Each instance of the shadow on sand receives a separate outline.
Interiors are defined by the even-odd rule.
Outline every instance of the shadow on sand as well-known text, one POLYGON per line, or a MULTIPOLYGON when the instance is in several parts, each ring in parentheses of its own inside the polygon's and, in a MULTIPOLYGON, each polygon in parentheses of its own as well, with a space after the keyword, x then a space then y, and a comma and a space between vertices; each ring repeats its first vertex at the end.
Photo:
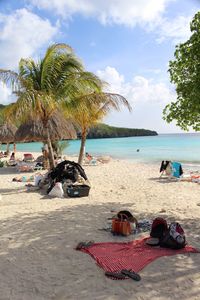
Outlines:
MULTIPOLYGON (((121 242, 131 240, 140 236, 116 237, 109 232, 99 230, 107 224, 108 220, 113 214, 112 209, 120 210, 119 203, 109 203, 96 205, 88 204, 82 204, 71 207, 67 207, 69 199, 62 199, 67 202, 65 207, 47 213, 39 212, 35 214, 20 214, 3 222, 0 227, 1 239, 0 245, 1 267, 0 277, 1 299, 25 299, 30 300, 55 299, 59 300, 82 299, 120 300, 123 296, 127 299, 198 299, 199 289, 195 278, 199 278, 200 266, 200 254, 180 255, 160 258, 149 265, 140 272, 142 279, 139 283, 130 280, 120 281, 114 281, 104 277, 104 271, 96 265, 94 260, 88 255, 73 249, 79 242, 93 240, 97 242, 116 241, 121 242), (187 294, 186 298, 181 296, 183 292, 187 294)), ((194 246, 198 246, 200 241, 199 235, 200 223, 200 218, 195 220, 191 219, 184 220, 183 225, 190 242, 194 246)), ((139 219, 152 219, 156 216, 148 214, 135 216, 139 219)), ((124 207, 132 207, 133 203, 124 203, 124 207)), ((41 205, 45 205, 46 200, 40 200, 41 205)))

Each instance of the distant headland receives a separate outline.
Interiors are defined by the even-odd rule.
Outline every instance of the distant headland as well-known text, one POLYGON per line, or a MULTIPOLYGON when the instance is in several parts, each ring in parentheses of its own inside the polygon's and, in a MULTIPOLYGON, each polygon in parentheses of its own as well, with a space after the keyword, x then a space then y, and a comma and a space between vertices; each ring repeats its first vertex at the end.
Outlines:
POLYGON ((118 127, 110 126, 106 124, 100 123, 102 124, 98 124, 90 129, 88 135, 87 134, 87 139, 104 138, 114 138, 123 137, 142 136, 155 136, 159 134, 155 131, 145 129, 129 128, 118 127))

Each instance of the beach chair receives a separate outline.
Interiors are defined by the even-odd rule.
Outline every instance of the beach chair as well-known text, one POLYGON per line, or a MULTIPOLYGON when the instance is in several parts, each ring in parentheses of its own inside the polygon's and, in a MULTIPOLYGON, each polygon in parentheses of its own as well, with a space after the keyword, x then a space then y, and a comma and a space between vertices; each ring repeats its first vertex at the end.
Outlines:
POLYGON ((93 166, 97 165, 97 159, 92 156, 88 153, 86 152, 85 158, 84 159, 84 163, 85 165, 89 165, 93 166))
POLYGON ((27 161, 29 162, 20 161, 19 163, 18 161, 17 167, 16 165, 17 171, 22 172, 33 172, 35 169, 36 163, 34 162, 27 161))
POLYGON ((30 153, 25 153, 24 156, 23 161, 26 162, 33 162, 34 160, 34 158, 32 154, 30 153))
POLYGON ((164 176, 162 175, 171 176, 172 174, 172 166, 171 161, 162 161, 161 164, 160 169, 160 173, 161 173, 160 177, 164 176))
POLYGON ((84 159, 84 165, 89 165, 93 166, 97 165, 97 161, 96 158, 88 159, 86 156, 84 159))
POLYGON ((181 163, 177 162, 172 162, 172 176, 176 178, 180 178, 183 173, 183 171, 181 163))
POLYGON ((166 161, 162 161, 160 168, 160 173, 161 173, 160 177, 162 177, 164 175, 169 178, 172 179, 176 179, 180 178, 183 173, 183 171, 181 163, 177 162, 166 161))

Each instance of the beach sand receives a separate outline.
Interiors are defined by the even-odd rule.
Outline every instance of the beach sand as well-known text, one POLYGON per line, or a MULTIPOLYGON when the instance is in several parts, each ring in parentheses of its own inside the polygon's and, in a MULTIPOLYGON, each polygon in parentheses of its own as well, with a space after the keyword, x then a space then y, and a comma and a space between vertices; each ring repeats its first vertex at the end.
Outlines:
POLYGON ((131 280, 117 281, 106 278, 103 269, 99 268, 90 256, 79 251, 75 251, 74 247, 81 241, 93 240, 97 242, 105 242, 114 241, 121 242, 148 236, 148 233, 126 237, 113 236, 110 232, 99 230, 108 226, 109 218, 113 216, 113 212, 128 208, 138 220, 147 219, 151 220, 161 215, 169 221, 177 221, 181 223, 186 233, 188 243, 195 247, 200 247, 200 184, 188 182, 176 182, 165 180, 159 180, 159 165, 141 164, 128 161, 112 160, 108 163, 95 166, 85 166, 84 168, 92 186, 89 197, 79 198, 50 199, 37 191, 28 192, 25 183, 12 182, 13 177, 21 175, 29 176, 33 173, 16 173, 15 168, 0 168, 0 217, 1 221, 0 232, 0 291, 0 300, 36 300, 51 299, 62 300, 79 299, 84 300, 153 299, 200 299, 200 254, 175 255, 170 257, 162 257, 149 264, 140 273, 142 280, 137 282, 131 280))

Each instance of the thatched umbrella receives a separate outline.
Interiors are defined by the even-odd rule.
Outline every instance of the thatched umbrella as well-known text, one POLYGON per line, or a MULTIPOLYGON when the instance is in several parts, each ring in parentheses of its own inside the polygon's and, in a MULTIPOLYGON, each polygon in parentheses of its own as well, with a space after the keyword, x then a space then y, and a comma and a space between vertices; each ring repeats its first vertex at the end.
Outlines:
MULTIPOLYGON (((9 149, 9 143, 11 143, 15 142, 15 136, 17 129, 18 128, 14 125, 10 123, 6 123, 0 126, 0 143, 7 143, 7 153, 9 149)), ((15 143, 14 144, 15 146, 15 143)))
MULTIPOLYGON (((67 139, 76 139, 77 137, 76 132, 71 122, 65 119, 63 115, 61 113, 57 112, 50 118, 48 125, 50 134, 50 139, 53 141, 67 139)), ((46 136, 43 124, 42 124, 41 120, 34 119, 30 119, 19 127, 17 131, 16 130, 15 139, 17 141, 23 142, 38 141, 45 141, 46 137, 46 136)))
MULTIPOLYGON (((73 126, 71 122, 65 119, 63 115, 58 111, 52 115, 48 122, 48 127, 51 141, 55 141, 67 139, 75 139, 77 138, 76 131, 73 126)), ((43 124, 41 120, 36 118, 34 119, 32 118, 27 121, 20 126, 16 132, 15 136, 15 140, 20 142, 24 142, 39 141, 46 142, 47 138, 45 130, 43 124)), ((44 161, 43 159, 44 167, 45 169, 48 168, 48 152, 45 148, 43 152, 44 161)), ((53 151, 52 148, 51 151, 53 151)))

